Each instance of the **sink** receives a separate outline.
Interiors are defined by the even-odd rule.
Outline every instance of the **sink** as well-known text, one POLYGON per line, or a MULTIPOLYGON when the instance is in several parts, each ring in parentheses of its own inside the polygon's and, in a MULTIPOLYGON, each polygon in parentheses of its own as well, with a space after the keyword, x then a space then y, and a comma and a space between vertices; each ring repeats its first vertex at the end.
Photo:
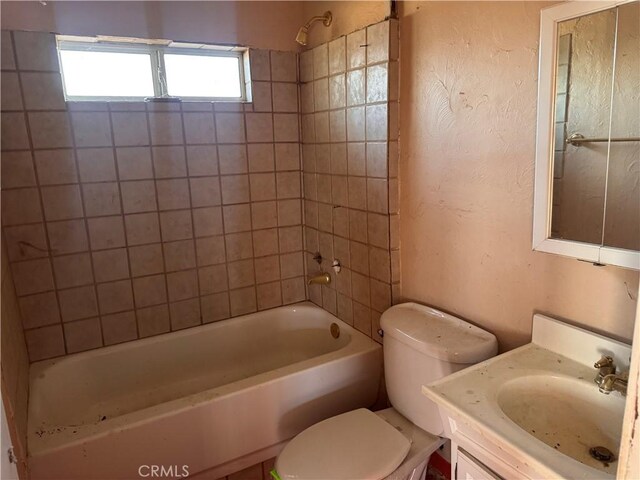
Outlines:
POLYGON ((614 358, 617 373, 621 374, 629 370, 630 346, 618 341, 536 313, 534 317, 532 339, 530 343, 459 371, 423 387, 423 394, 437 404, 443 421, 444 435, 471 454, 479 455, 478 459, 504 478, 534 479, 557 478, 576 480, 615 480, 626 397, 617 391, 607 395, 600 393, 594 378, 599 372, 593 364, 604 355, 614 358))
POLYGON ((508 418, 530 435, 554 449, 590 467, 612 474, 616 472, 624 408, 624 397, 618 394, 605 395, 599 392, 597 386, 589 380, 543 374, 520 377, 504 383, 499 387, 496 400, 500 408, 508 418), (600 461, 589 455, 592 447, 604 447, 615 455, 612 461, 600 461))

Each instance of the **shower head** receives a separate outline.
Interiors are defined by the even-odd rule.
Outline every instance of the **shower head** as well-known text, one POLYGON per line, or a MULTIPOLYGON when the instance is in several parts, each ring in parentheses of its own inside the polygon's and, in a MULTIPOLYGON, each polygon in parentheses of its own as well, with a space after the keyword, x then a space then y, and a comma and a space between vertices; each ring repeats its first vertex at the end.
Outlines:
POLYGON ((307 46, 308 32, 308 26, 304 26, 299 29, 299 30, 296 36, 296 42, 303 46, 307 46))
POLYGON ((330 11, 326 11, 323 15, 319 16, 315 16, 310 19, 304 26, 300 28, 296 36, 296 42, 303 46, 307 45, 308 37, 308 30, 312 24, 318 21, 322 21, 325 26, 330 26, 332 21, 332 15, 330 11))

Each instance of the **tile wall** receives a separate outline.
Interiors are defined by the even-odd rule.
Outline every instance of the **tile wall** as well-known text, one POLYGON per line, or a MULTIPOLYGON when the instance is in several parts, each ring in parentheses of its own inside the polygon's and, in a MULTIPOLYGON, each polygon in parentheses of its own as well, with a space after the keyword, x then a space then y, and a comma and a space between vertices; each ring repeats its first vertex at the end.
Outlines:
POLYGON ((392 304, 392 295, 399 295, 398 181, 398 29, 396 20, 389 20, 367 27, 300 54, 300 87, 304 197, 305 261, 308 274, 317 274, 321 269, 332 273, 332 283, 327 286, 312 285, 307 291, 311 300, 378 341, 379 315, 392 304), (340 261, 343 270, 336 275, 330 267, 334 258, 340 261), (323 259, 320 267, 313 258, 318 251, 323 259))
POLYGON ((85 102, 65 103, 53 34, 4 30, 2 34, 2 225, 31 362, 168 332, 305 299, 303 256, 297 68, 296 53, 254 50, 250 52, 253 103, 122 103, 85 102))

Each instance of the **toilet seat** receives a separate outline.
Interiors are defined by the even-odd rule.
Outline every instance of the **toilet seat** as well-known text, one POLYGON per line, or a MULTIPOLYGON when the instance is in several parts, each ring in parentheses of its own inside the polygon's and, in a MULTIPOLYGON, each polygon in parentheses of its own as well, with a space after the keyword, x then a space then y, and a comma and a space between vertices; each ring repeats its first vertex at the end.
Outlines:
POLYGON ((392 473, 404 460, 411 446, 411 442, 391 425, 374 413, 366 409, 359 409, 327 419, 312 426, 301 433, 289 442, 278 457, 276 463, 276 470, 282 480, 328 479, 335 480, 376 480, 381 479, 392 473))

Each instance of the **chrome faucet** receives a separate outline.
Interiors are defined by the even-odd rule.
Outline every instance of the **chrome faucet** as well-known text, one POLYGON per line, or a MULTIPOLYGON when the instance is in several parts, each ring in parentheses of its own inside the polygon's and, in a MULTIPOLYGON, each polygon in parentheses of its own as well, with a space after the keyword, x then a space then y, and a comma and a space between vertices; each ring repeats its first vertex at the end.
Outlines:
POLYGON ((600 392, 607 395, 616 390, 624 395, 626 395, 628 381, 628 373, 616 374, 616 367, 611 356, 603 356, 599 361, 594 364, 594 368, 599 370, 594 380, 598 387, 600 392))

